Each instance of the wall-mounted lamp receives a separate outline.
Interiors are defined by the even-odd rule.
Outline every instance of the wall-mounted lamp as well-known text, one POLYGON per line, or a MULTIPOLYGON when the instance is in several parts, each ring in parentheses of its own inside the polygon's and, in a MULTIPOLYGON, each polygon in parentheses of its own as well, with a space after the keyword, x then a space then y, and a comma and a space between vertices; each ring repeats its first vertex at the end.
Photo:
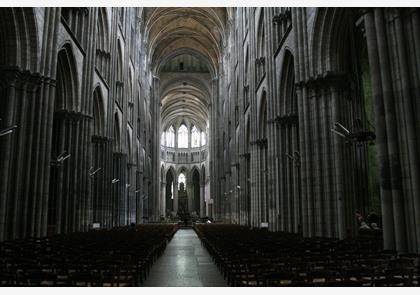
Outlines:
POLYGON ((89 176, 92 177, 99 172, 102 168, 98 168, 95 170, 94 171, 94 167, 91 167, 89 171, 89 176))
POLYGON ((65 151, 58 156, 56 161, 61 164, 62 163, 69 158, 70 158, 71 154, 67 154, 67 152, 65 151))
POLYGON ((17 125, 13 125, 13 126, 6 128, 0 131, 0 137, 13 133, 18 127, 17 125))

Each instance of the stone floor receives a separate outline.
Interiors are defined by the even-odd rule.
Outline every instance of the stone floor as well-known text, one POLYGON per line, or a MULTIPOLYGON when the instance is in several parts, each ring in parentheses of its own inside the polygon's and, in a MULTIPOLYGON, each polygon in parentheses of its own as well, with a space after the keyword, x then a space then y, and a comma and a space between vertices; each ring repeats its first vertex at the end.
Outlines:
POLYGON ((193 229, 179 229, 167 247, 164 253, 153 265, 149 275, 143 286, 148 287, 214 287, 218 286, 222 287, 226 287, 227 285, 210 256, 206 249, 202 246, 200 241, 193 229))

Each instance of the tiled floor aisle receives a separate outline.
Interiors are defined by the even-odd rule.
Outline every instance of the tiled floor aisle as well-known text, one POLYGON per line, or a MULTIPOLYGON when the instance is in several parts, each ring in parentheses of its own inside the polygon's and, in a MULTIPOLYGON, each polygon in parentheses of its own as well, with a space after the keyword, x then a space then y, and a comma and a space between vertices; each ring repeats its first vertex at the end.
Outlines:
POLYGON ((143 286, 150 287, 174 287, 178 286, 182 287, 221 286, 227 286, 227 285, 206 249, 202 245, 194 230, 190 229, 179 229, 167 247, 164 253, 153 265, 149 275, 143 286))

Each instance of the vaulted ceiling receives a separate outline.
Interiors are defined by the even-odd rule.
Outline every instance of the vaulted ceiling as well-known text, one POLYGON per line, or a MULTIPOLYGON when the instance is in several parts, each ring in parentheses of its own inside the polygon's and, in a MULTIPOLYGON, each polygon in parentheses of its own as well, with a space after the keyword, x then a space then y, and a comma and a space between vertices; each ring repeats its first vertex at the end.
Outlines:
POLYGON ((146 36, 148 40, 148 54, 154 74, 160 77, 161 108, 162 126, 164 130, 175 121, 184 118, 203 129, 208 124, 208 108, 210 101, 210 79, 217 75, 218 67, 222 51, 225 33, 227 14, 226 8, 185 8, 181 7, 175 8, 145 8, 146 36), (179 68, 175 63, 179 63, 179 68))
POLYGON ((213 70, 217 69, 218 62, 221 52, 223 38, 225 29, 226 15, 226 8, 185 8, 181 7, 175 8, 161 8, 146 8, 145 12, 146 30, 146 35, 148 39, 149 56, 152 57, 152 62, 157 66, 164 62, 181 51, 193 53, 203 57, 211 64, 213 70))
MULTIPOLYGON (((208 81, 202 78, 192 77, 189 73, 181 74, 163 79, 161 87, 161 105, 162 103, 161 113, 162 127, 165 129, 181 118, 185 118, 190 122, 204 130, 207 124, 208 118, 208 108, 210 93, 208 86, 208 81)), ((210 77, 207 73, 205 76, 210 77)))

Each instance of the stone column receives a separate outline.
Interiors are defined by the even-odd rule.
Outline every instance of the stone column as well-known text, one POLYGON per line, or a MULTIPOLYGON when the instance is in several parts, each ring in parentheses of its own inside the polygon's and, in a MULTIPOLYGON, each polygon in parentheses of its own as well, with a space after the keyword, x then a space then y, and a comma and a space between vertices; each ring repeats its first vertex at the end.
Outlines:
POLYGON ((417 245, 417 252, 420 252, 420 173, 420 165, 416 135, 416 122, 415 113, 412 107, 412 103, 413 97, 411 96, 414 91, 412 92, 410 84, 410 77, 408 59, 406 52, 407 52, 407 42, 404 36, 405 29, 403 26, 402 14, 401 9, 398 9, 398 15, 395 20, 395 25, 397 32, 396 32, 399 62, 401 72, 402 94, 404 111, 405 125, 407 136, 407 144, 409 157, 410 161, 409 166, 412 188, 411 198, 414 205, 414 235, 417 245))
POLYGON ((381 78, 383 93, 383 97, 385 113, 385 119, 387 134, 388 157, 390 168, 390 181, 392 193, 392 202, 394 218, 395 240, 395 245, 396 249, 403 252, 407 250, 406 227, 403 204, 403 198, 401 172, 401 165, 399 157, 400 152, 399 150, 397 124, 395 105, 392 89, 392 81, 387 39, 386 25, 383 13, 383 9, 377 7, 374 12, 379 61, 381 66, 381 78))
POLYGON ((58 56, 57 52, 58 48, 57 44, 59 27, 61 16, 61 8, 46 8, 45 11, 48 16, 49 22, 44 28, 44 34, 42 42, 41 67, 40 71, 45 76, 51 78, 46 78, 40 94, 40 113, 39 118, 35 128, 36 136, 37 147, 35 155, 35 162, 34 169, 36 169, 34 187, 34 199, 41 204, 34 210, 37 210, 37 215, 34 219, 40 223, 33 223, 32 228, 31 235, 46 235, 47 231, 48 204, 50 172, 51 139, 56 88, 55 83, 58 56))
POLYGON ((161 183, 161 209, 160 207, 161 215, 163 215, 166 219, 166 181, 162 180, 161 183))
MULTIPOLYGON (((2 153, 0 159, 0 241, 7 239, 9 228, 7 221, 7 205, 10 200, 8 200, 9 196, 9 181, 11 165, 11 154, 12 156, 14 137, 13 139, 14 133, 0 137, 0 150, 2 153)), ((17 77, 17 73, 9 72, 10 73, 3 74, 2 81, 6 75, 6 92, 5 99, 1 99, 3 103, 2 107, 6 111, 2 114, 3 116, 1 123, 1 129, 14 125, 14 103, 16 102, 15 91, 16 93, 15 85, 17 77)))
POLYGON ((211 181, 210 186, 210 194, 209 198, 214 200, 213 201, 212 207, 215 214, 215 219, 219 218, 214 210, 215 206, 217 206, 218 199, 219 197, 217 196, 218 190, 219 177, 217 171, 217 167, 218 163, 217 158, 217 140, 213 140, 216 138, 217 122, 218 117, 217 113, 218 95, 218 77, 216 76, 210 81, 211 85, 211 102, 209 105, 210 122, 210 126, 208 134, 208 140, 207 145, 209 149, 209 169, 211 181))
POLYGON ((176 176, 175 175, 175 179, 173 181, 173 209, 175 213, 176 215, 178 211, 178 180, 176 176))
POLYGON ((372 94, 374 98, 375 118, 376 143, 378 150, 379 168, 381 172, 380 187, 381 199, 383 232, 384 244, 385 249, 395 249, 395 240, 393 216, 392 203, 392 195, 390 181, 389 161, 387 155, 388 155, 386 126, 385 117, 385 112, 381 82, 381 69, 378 54, 378 46, 376 36, 376 32, 373 11, 368 9, 364 17, 365 21, 366 35, 367 45, 372 86, 372 94))
POLYGON ((200 211, 199 213, 200 217, 205 217, 206 213, 205 215, 205 182, 200 182, 200 211))
POLYGON ((160 213, 164 214, 164 212, 160 212, 160 188, 159 184, 160 180, 160 143, 160 79, 154 75, 153 80, 153 96, 154 100, 153 102, 154 116, 152 126, 154 126, 154 130, 152 138, 152 141, 154 149, 152 155, 153 155, 151 173, 153 178, 152 188, 153 192, 150 192, 153 198, 152 207, 152 219, 155 221, 159 221, 160 213))

